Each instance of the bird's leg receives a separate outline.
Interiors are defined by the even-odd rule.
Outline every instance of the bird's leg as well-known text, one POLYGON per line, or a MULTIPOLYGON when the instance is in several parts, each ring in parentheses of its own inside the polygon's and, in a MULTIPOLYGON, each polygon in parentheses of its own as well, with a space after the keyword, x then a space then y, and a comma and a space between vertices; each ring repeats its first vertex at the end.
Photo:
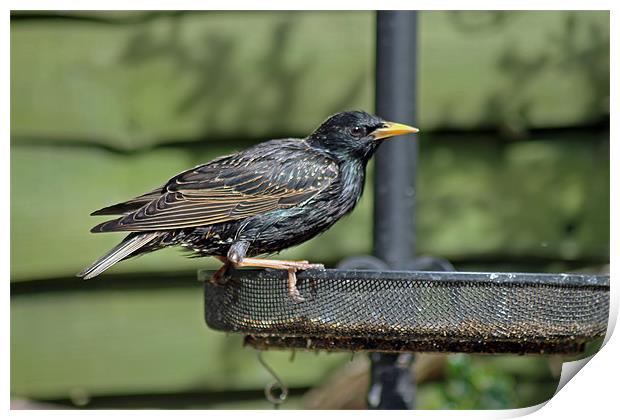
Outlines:
POLYGON ((255 267, 264 268, 283 269, 288 271, 288 293, 294 301, 299 302, 304 300, 301 296, 296 286, 297 280, 296 273, 298 270, 317 269, 324 269, 323 264, 311 264, 307 261, 270 260, 269 259, 247 258, 244 256, 250 243, 244 242, 237 242, 231 246, 227 256, 229 261, 236 267, 255 267))
POLYGON ((226 257, 218 256, 214 256, 224 264, 224 265, 217 270, 212 276, 210 280, 211 284, 222 285, 227 282, 226 275, 232 264, 226 257))
POLYGON ((235 266, 240 267, 258 267, 262 268, 285 269, 285 270, 292 269, 297 270, 320 269, 324 269, 324 264, 313 264, 306 261, 275 260, 254 258, 244 258, 238 262, 234 262, 235 266))

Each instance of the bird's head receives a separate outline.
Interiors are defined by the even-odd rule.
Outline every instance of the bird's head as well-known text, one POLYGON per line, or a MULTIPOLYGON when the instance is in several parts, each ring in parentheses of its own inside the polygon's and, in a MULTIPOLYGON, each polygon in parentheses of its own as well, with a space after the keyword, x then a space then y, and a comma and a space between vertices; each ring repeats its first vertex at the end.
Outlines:
POLYGON ((319 126, 307 139, 312 146, 324 149, 333 154, 342 158, 351 157, 365 160, 369 159, 383 140, 399 135, 417 133, 419 129, 402 124, 386 121, 378 117, 362 111, 350 111, 336 114, 330 117, 319 126))

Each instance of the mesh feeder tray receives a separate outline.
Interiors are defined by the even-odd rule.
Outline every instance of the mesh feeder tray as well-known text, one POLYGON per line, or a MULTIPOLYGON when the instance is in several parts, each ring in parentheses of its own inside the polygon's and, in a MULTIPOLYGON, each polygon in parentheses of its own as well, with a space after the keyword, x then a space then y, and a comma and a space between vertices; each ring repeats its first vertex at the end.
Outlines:
POLYGON ((334 270, 311 270, 298 273, 298 288, 305 301, 297 304, 287 294, 287 273, 281 270, 232 270, 230 279, 225 285, 213 285, 208 281, 213 271, 199 271, 199 279, 205 281, 205 317, 208 326, 216 330, 246 334, 245 343, 260 349, 301 349, 340 351, 517 353, 578 353, 584 350, 585 343, 604 337, 607 327, 609 308, 609 276, 569 274, 497 273, 334 270))

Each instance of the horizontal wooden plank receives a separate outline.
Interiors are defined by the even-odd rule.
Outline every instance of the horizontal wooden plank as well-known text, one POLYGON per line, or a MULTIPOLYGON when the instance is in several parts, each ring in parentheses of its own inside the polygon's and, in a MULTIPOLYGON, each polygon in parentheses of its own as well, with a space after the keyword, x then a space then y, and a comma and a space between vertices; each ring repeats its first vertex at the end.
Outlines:
POLYGON ((426 136, 428 143, 422 143, 417 182, 417 231, 420 253, 446 256, 495 254, 545 257, 564 259, 593 256, 609 259, 609 138, 606 132, 593 135, 564 133, 556 136, 533 138, 529 141, 516 142, 506 145, 495 141, 495 148, 489 145, 490 138, 426 136))
MULTIPOLYGON (((329 114, 352 108, 372 109, 374 62, 374 15, 370 12, 316 12, 220 12, 165 15, 130 24, 109 25, 86 21, 16 20, 11 24, 11 126, 14 143, 56 141, 95 142, 127 150, 139 149, 154 144, 187 140, 253 138, 306 134, 329 114)), ((609 14, 605 12, 470 12, 422 12, 420 19, 419 126, 425 131, 443 128, 499 127, 512 133, 529 127, 572 126, 595 122, 608 115, 609 87, 609 14)))
POLYGON ((601 118, 609 113, 609 14, 605 12, 595 13, 541 11, 513 12, 461 11, 457 12, 422 12, 420 27, 419 125, 424 129, 449 128, 465 129, 480 126, 498 127, 509 132, 520 132, 527 127, 552 127, 577 125, 601 118))
POLYGON ((157 19, 144 24, 113 27, 83 24, 34 23, 14 24, 12 36, 13 104, 12 121, 13 133, 20 136, 93 139, 130 149, 162 141, 186 138, 256 136, 267 137, 275 133, 282 135, 310 130, 327 115, 344 107, 369 108, 371 85, 365 82, 371 77, 372 68, 368 59, 373 37, 353 37, 352 28, 369 28, 373 21, 369 13, 261 13, 241 12, 191 15, 157 19), (349 34, 345 39, 339 39, 344 27, 349 34), (62 97, 63 107, 55 106, 62 97), (56 45, 67 46, 59 50, 56 45))
MULTIPOLYGON (((140 290, 90 290, 87 282, 77 291, 19 295, 11 298, 11 395, 19 397, 41 398, 86 397, 93 395, 151 393, 178 391, 261 389, 273 380, 256 359, 254 350, 242 347, 242 336, 229 336, 206 329, 204 322, 201 286, 197 283, 192 287, 140 290)), ((309 386, 317 382, 337 366, 349 359, 350 355, 316 355, 312 353, 298 353, 293 363, 289 362, 290 352, 271 352, 264 357, 291 387, 309 386)))
MULTIPOLYGON (((609 254, 609 161, 608 140, 605 133, 588 135, 581 133, 572 139, 569 135, 514 143, 494 142, 492 138, 470 137, 422 136, 417 189, 417 232, 418 252, 458 259, 491 255, 561 259, 592 259, 605 261, 609 254)), ((12 148, 11 183, 11 272, 13 281, 73 275, 119 241, 122 234, 91 234, 88 229, 101 219, 87 216, 93 210, 146 192, 180 171, 228 152, 230 148, 198 149, 168 148, 127 156, 100 150, 66 148, 21 146, 12 148)), ((372 237, 372 185, 368 182, 366 192, 356 210, 324 234, 298 247, 283 252, 283 257, 328 262, 336 262, 349 256, 370 253, 372 237)), ((177 250, 165 250, 118 264, 111 272, 160 272, 217 267, 212 259, 187 259, 177 250)))

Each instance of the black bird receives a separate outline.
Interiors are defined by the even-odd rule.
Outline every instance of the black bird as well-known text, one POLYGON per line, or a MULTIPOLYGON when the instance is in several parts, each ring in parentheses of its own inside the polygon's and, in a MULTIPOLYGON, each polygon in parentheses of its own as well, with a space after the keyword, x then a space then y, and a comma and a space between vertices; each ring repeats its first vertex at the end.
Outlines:
POLYGON ((289 272, 288 290, 291 297, 297 301, 303 300, 296 287, 296 270, 323 267, 319 264, 310 264, 306 261, 288 261, 251 258, 263 254, 272 254, 306 241, 325 231, 354 208, 362 194, 367 163, 384 139, 398 135, 418 132, 417 128, 390 122, 361 111, 337 113, 328 119, 305 139, 279 139, 266 141, 232 155, 221 157, 183 172, 169 180, 165 185, 136 198, 95 211, 92 215, 120 215, 120 217, 95 226, 90 232, 131 232, 120 244, 77 275, 86 279, 95 277, 119 261, 169 246, 178 245, 193 251, 196 256, 213 256, 225 263, 211 280, 220 282, 230 266, 285 269, 289 272))

